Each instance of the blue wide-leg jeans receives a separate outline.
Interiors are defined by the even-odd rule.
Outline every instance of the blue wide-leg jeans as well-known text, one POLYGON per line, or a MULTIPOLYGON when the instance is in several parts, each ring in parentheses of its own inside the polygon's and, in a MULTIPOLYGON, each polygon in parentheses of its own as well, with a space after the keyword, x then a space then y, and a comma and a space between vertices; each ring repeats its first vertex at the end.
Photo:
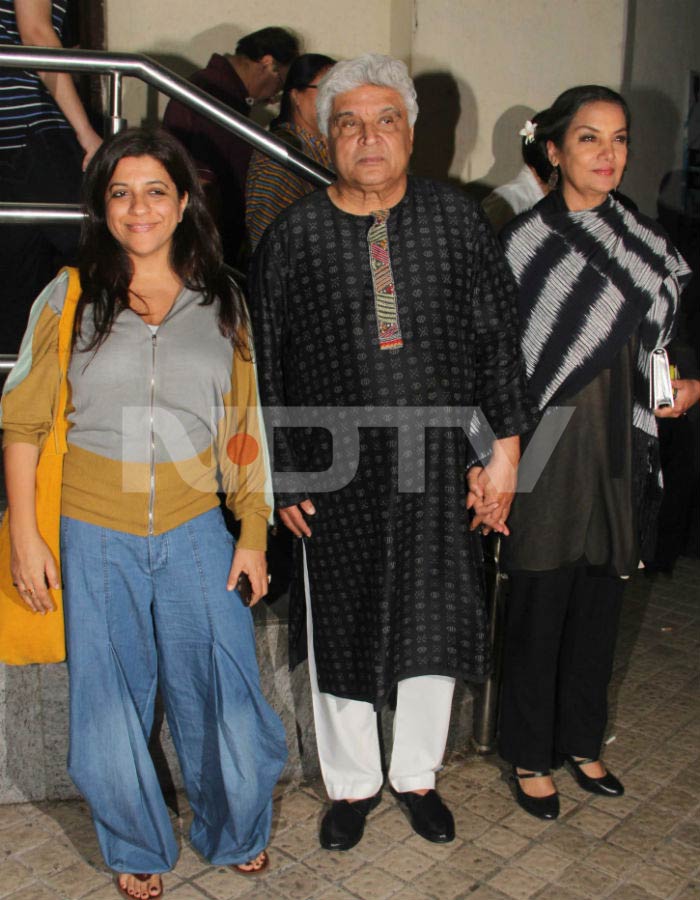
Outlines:
POLYGON ((214 864, 244 863, 268 845, 271 822, 271 793, 287 758, 283 725, 261 694, 251 615, 236 593, 225 590, 235 545, 217 508, 158 536, 141 537, 63 517, 60 527, 70 689, 70 725, 69 774, 90 806, 105 862, 116 872, 164 872, 174 867, 178 849, 148 747, 156 692, 159 685, 194 817, 189 836, 194 847, 214 864))

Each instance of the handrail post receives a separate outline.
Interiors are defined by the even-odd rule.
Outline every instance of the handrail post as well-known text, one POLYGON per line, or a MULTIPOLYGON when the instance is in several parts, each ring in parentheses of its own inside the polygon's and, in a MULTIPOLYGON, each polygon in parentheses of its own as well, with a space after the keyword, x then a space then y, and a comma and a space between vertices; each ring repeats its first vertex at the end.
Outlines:
POLYGON ((493 534, 484 540, 484 559, 487 582, 487 608, 489 617, 488 632, 492 653, 492 673, 488 680, 477 688, 474 705, 472 745, 478 754, 492 754, 496 749, 496 743, 503 658, 503 644, 505 617, 506 594, 508 577, 501 569, 501 535, 493 534))
POLYGON ((122 92, 122 76, 121 72, 113 71, 110 78, 110 102, 109 133, 111 137, 127 127, 127 120, 123 117, 122 92))
POLYGON ((114 133, 126 125, 122 116, 120 75, 134 77, 173 99, 179 100, 210 120, 274 159, 287 168, 318 186, 327 187, 335 181, 335 174, 279 138, 266 132, 263 127, 195 85, 144 56, 136 54, 115 54, 102 51, 68 50, 56 48, 32 48, 2 45, 0 49, 0 68, 36 69, 46 71, 85 71, 111 75, 110 105, 112 113, 110 127, 114 133))
MULTIPOLYGON (((178 100, 271 157, 293 172, 321 187, 331 185, 335 179, 334 173, 286 143, 211 95, 142 55, 136 54, 116 54, 103 51, 72 50, 1 45, 0 50, 0 68, 33 69, 51 71, 87 72, 110 76, 109 101, 110 110, 108 129, 110 136, 122 131, 128 124, 123 115, 122 76, 127 75, 138 79, 170 97, 178 100)), ((67 204, 13 203, 0 201, 0 224, 80 224, 84 214, 79 206, 67 204)), ((15 355, 0 355, 0 375, 11 371, 16 361, 15 355)))
POLYGON ((7 47, 3 45, 0 49, 0 68, 33 69, 50 72, 91 72, 111 75, 112 130, 124 127, 121 105, 120 80, 111 74, 117 70, 121 75, 139 79, 172 99, 178 100, 277 161, 282 165, 319 187, 327 187, 335 181, 335 174, 254 122, 225 103, 145 56, 134 53, 108 53, 103 50, 63 50, 52 47, 7 47))

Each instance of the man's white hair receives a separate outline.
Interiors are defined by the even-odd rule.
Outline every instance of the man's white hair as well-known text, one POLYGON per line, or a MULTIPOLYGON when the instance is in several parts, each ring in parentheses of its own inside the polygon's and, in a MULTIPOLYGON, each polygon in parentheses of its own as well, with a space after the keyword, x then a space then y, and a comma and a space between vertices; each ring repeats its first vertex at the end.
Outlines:
POLYGON ((371 85, 389 88, 398 92, 402 98, 407 112, 409 126, 414 126, 418 113, 418 108, 416 91, 406 65, 401 61, 388 56, 372 53, 336 63, 322 79, 319 83, 316 104, 318 124, 321 134, 328 135, 333 102, 336 96, 366 85, 371 85))

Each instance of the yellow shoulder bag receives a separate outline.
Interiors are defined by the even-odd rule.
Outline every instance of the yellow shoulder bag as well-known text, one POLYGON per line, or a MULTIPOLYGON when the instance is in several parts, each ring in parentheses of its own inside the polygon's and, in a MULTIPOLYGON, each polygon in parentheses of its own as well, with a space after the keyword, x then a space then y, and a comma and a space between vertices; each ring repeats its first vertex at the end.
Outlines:
MULTIPOLYGON (((62 595, 61 589, 50 591, 56 610, 42 615, 33 612, 25 605, 12 582, 10 567, 11 554, 9 530, 9 511, 6 511, 0 529, 0 661, 12 665, 62 662, 66 657, 62 595)), ((73 327, 77 303, 81 293, 78 270, 68 267, 69 279, 67 292, 59 324, 58 343, 58 358, 60 378, 57 402, 53 417, 53 424, 40 453, 36 475, 36 507, 39 532, 53 554, 60 568, 59 540, 63 459, 67 449, 66 433, 67 371, 70 359, 73 327)))

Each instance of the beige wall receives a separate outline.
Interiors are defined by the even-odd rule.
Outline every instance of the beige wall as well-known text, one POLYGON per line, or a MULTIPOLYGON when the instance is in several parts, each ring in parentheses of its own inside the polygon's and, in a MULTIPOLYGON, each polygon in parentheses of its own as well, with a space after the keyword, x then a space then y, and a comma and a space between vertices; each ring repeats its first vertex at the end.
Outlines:
MULTIPOLYGON (((464 182, 481 181, 494 186, 514 176, 520 164, 518 131, 528 114, 549 105, 558 93, 574 84, 593 81, 618 87, 621 81, 625 0, 488 0, 417 0, 417 22, 412 51, 413 75, 447 70, 454 77, 460 108, 450 174, 464 182)), ((440 126, 436 121, 429 129, 432 135, 440 126)))
POLYGON ((689 69, 700 71, 700 0, 636 0, 636 14, 629 24, 634 37, 628 52, 628 71, 623 90, 631 106, 633 119, 631 156, 624 187, 646 213, 656 216, 660 181, 670 171, 679 169, 682 165, 685 121, 687 116, 689 69))
MULTIPOLYGON (((204 65, 212 52, 232 52, 237 41, 241 36, 268 25, 280 25, 294 31, 301 39, 305 50, 325 53, 337 58, 357 55, 368 50, 407 56, 410 49, 410 33, 399 27, 392 28, 392 10, 402 10, 408 0, 355 0, 350 4, 340 0, 326 0, 322 3, 302 3, 289 0, 267 0, 263 3, 244 0, 170 0, 163 2, 128 0, 106 0, 107 50, 145 53, 185 75, 204 65)), ((125 113, 131 124, 137 124, 146 111, 146 91, 142 85, 129 78, 124 91, 125 113)))
MULTIPOLYGON (((682 164, 682 127, 687 101, 688 68, 700 69, 700 0, 415 0, 326 0, 321 4, 274 0, 255 4, 247 0, 168 0, 167 4, 129 0, 106 0, 108 50, 145 52, 184 75, 203 65, 213 51, 232 51, 239 36, 272 23, 295 29, 306 49, 346 58, 370 50, 392 53, 410 62, 423 107, 416 132, 415 170, 422 173, 492 186, 508 180, 519 169, 518 131, 528 114, 550 104, 559 92, 577 83, 596 82, 625 90, 634 112, 634 151, 625 187, 647 213, 654 214, 658 183, 665 172, 682 164)), ((126 81, 125 111, 132 124, 163 109, 163 103, 131 79, 126 81)))

